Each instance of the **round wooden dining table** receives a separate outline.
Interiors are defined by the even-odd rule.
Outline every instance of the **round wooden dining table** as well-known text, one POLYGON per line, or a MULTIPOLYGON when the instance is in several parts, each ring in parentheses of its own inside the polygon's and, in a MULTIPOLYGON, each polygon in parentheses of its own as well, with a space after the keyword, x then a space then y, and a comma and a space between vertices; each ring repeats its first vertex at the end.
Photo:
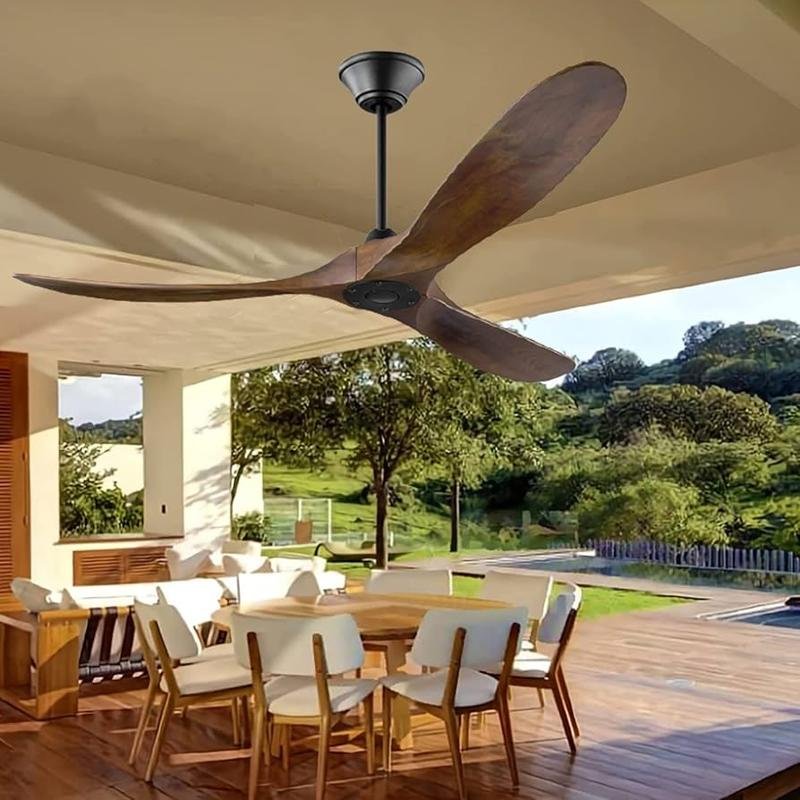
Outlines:
MULTIPOLYGON (((392 674, 402 670, 406 664, 407 644, 413 639, 426 612, 431 609, 455 609, 472 610, 506 608, 509 604, 484 599, 420 594, 385 594, 358 592, 355 593, 283 598, 248 606, 245 613, 255 615, 308 618, 345 614, 353 616, 365 645, 371 649, 379 648, 385 655, 387 673, 392 674)), ((399 697, 394 699, 393 714, 393 738, 401 750, 414 746, 409 702, 399 697)), ((221 608, 213 614, 212 620, 218 627, 230 629, 232 614, 239 609, 234 605, 221 608)))

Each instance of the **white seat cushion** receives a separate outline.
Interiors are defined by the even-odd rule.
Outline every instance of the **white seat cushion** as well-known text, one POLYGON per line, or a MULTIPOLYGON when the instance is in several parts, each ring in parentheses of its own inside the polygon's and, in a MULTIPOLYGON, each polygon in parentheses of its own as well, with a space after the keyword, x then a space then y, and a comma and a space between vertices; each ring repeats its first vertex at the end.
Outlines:
MULTIPOLYGON (((238 664, 234 658, 201 658, 197 661, 176 667, 174 671, 177 683, 181 694, 187 695, 238 688, 251 685, 251 671, 238 664)), ((167 691, 166 680, 162 676, 161 685, 162 690, 167 691)))
MULTIPOLYGON (((419 675, 410 675, 403 673, 392 674, 381 679, 380 683, 401 696, 418 702, 441 707, 448 672, 446 668, 431 674, 419 675)), ((497 679, 472 669, 462 668, 459 674, 455 703, 456 707, 473 706, 489 702, 494 698, 497 687, 497 679)))
POLYGON ((515 658, 512 669, 512 677, 545 677, 549 672, 551 661, 549 657, 541 653, 533 651, 523 651, 515 658))
POLYGON ((321 589, 325 592, 330 592, 343 591, 346 587, 346 574, 333 570, 316 573, 317 580, 321 589))
MULTIPOLYGON (((288 716, 317 716, 320 712, 315 677, 295 676, 279 676, 268 681, 265 685, 265 692, 270 713, 288 716)), ((328 682, 330 699, 333 713, 342 713, 354 708, 375 690, 377 682, 370 679, 331 678, 328 682)))
MULTIPOLYGON (((533 678, 540 677, 545 677, 549 672, 551 661, 549 657, 542 653, 530 650, 526 650, 521 652, 514 660, 511 673, 512 677, 529 677, 533 678)), ((499 674, 502 667, 499 665, 492 666, 488 665, 482 670, 494 674, 499 674)))
POLYGON ((220 644, 212 645, 204 648, 199 655, 183 661, 182 664, 198 663, 198 662, 221 658, 233 658, 235 654, 232 642, 220 644))

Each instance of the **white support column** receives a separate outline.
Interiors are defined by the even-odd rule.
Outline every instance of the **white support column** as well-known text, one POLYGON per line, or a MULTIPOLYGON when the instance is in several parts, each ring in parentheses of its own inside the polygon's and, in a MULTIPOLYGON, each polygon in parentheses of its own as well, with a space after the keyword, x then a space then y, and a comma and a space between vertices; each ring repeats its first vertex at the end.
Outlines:
POLYGON ((45 586, 58 588, 72 582, 72 551, 64 547, 55 547, 60 537, 58 386, 58 365, 56 360, 29 354, 28 365, 29 416, 29 470, 31 579, 45 586))
POLYGON ((146 534, 181 535, 193 539, 200 545, 228 538, 230 534, 230 376, 175 370, 145 377, 143 389, 144 493, 144 529, 146 534))

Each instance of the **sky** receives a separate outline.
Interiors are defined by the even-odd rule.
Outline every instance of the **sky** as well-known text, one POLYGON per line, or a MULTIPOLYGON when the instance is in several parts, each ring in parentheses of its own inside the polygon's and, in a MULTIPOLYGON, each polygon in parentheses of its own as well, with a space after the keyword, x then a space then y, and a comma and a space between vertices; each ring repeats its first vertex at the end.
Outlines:
MULTIPOLYGON (((800 267, 796 267, 707 284, 607 302, 543 315, 512 324, 526 335, 581 360, 586 360, 598 349, 616 347, 634 350, 647 364, 674 357, 682 347, 682 335, 688 327, 701 320, 720 320, 727 324, 739 322, 755 323, 767 319, 785 318, 800 322, 800 267)), ((100 378, 71 378, 60 382, 60 417, 72 417, 75 424, 104 421, 111 418, 126 418, 142 409, 141 379, 127 376, 104 376, 100 378)))

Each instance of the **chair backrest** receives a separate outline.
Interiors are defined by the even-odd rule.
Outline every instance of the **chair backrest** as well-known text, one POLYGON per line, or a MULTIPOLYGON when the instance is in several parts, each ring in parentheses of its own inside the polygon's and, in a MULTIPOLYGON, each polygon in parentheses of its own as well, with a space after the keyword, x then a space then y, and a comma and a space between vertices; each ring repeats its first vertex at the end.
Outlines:
POLYGON ((282 573, 243 573, 237 576, 238 586, 239 610, 246 611, 266 601, 288 597, 317 596, 323 593, 313 572, 307 571, 282 573))
POLYGON ((251 556, 261 556, 262 548, 262 544, 256 541, 242 540, 227 540, 222 542, 221 551, 224 554, 233 554, 251 556))
POLYGON ((193 578, 199 573, 210 566, 212 551, 208 549, 198 549, 186 543, 167 548, 165 555, 171 580, 180 580, 193 578))
POLYGON ((202 645, 196 633, 187 623, 177 608, 162 602, 150 604, 137 600, 134 604, 134 610, 140 624, 140 628, 144 635, 145 643, 153 652, 157 652, 157 647, 151 633, 151 622, 156 621, 170 658, 177 660, 181 660, 199 655, 202 649, 202 645))
POLYGON ((271 571, 269 564, 269 559, 259 555, 235 554, 226 553, 222 555, 222 567, 226 576, 235 576, 242 573, 249 573, 261 571, 267 572, 271 571))
POLYGON ((393 594, 427 594, 448 596, 452 594, 452 575, 449 570, 441 569, 424 570, 420 569, 393 569, 391 570, 372 570, 364 590, 370 593, 393 594))
POLYGON ((269 559, 270 569, 274 572, 284 572, 311 571, 316 573, 320 573, 325 571, 327 564, 327 560, 319 556, 301 557, 286 556, 282 557, 273 557, 269 559))
POLYGON ((295 617, 271 617, 235 612, 232 621, 232 638, 237 659, 242 666, 250 668, 247 636, 251 631, 257 635, 263 675, 315 676, 315 662, 313 650, 313 636, 318 633, 322 638, 329 675, 337 675, 357 669, 363 665, 364 653, 359 631, 352 616, 343 614, 326 617, 303 618, 295 617))
MULTIPOLYGON (((445 609, 432 609, 425 614, 412 646, 411 655, 415 663, 427 667, 443 668, 449 666, 456 632, 460 627, 467 631, 461 663, 463 667, 479 668, 488 664, 497 664, 504 660, 511 626, 515 623, 519 624, 522 633, 527 625, 527 609, 521 606, 516 608, 479 610, 445 609)), ((521 645, 521 637, 517 645, 517 652, 521 645)))
POLYGON ((564 643, 565 636, 571 632, 572 623, 568 624, 578 613, 582 600, 582 592, 579 586, 568 584, 566 589, 551 601, 549 609, 538 629, 537 638, 540 642, 560 645, 564 643))
POLYGON ((214 579, 199 578, 159 583, 156 590, 159 601, 167 605, 174 606, 184 618, 188 625, 193 628, 211 620, 211 615, 220 608, 220 602, 223 595, 223 588, 219 582, 214 579))
POLYGON ((489 570, 486 574, 481 586, 480 597, 527 607, 529 619, 539 621, 543 619, 546 613, 553 581, 551 576, 532 572, 525 573, 496 570, 489 570))

